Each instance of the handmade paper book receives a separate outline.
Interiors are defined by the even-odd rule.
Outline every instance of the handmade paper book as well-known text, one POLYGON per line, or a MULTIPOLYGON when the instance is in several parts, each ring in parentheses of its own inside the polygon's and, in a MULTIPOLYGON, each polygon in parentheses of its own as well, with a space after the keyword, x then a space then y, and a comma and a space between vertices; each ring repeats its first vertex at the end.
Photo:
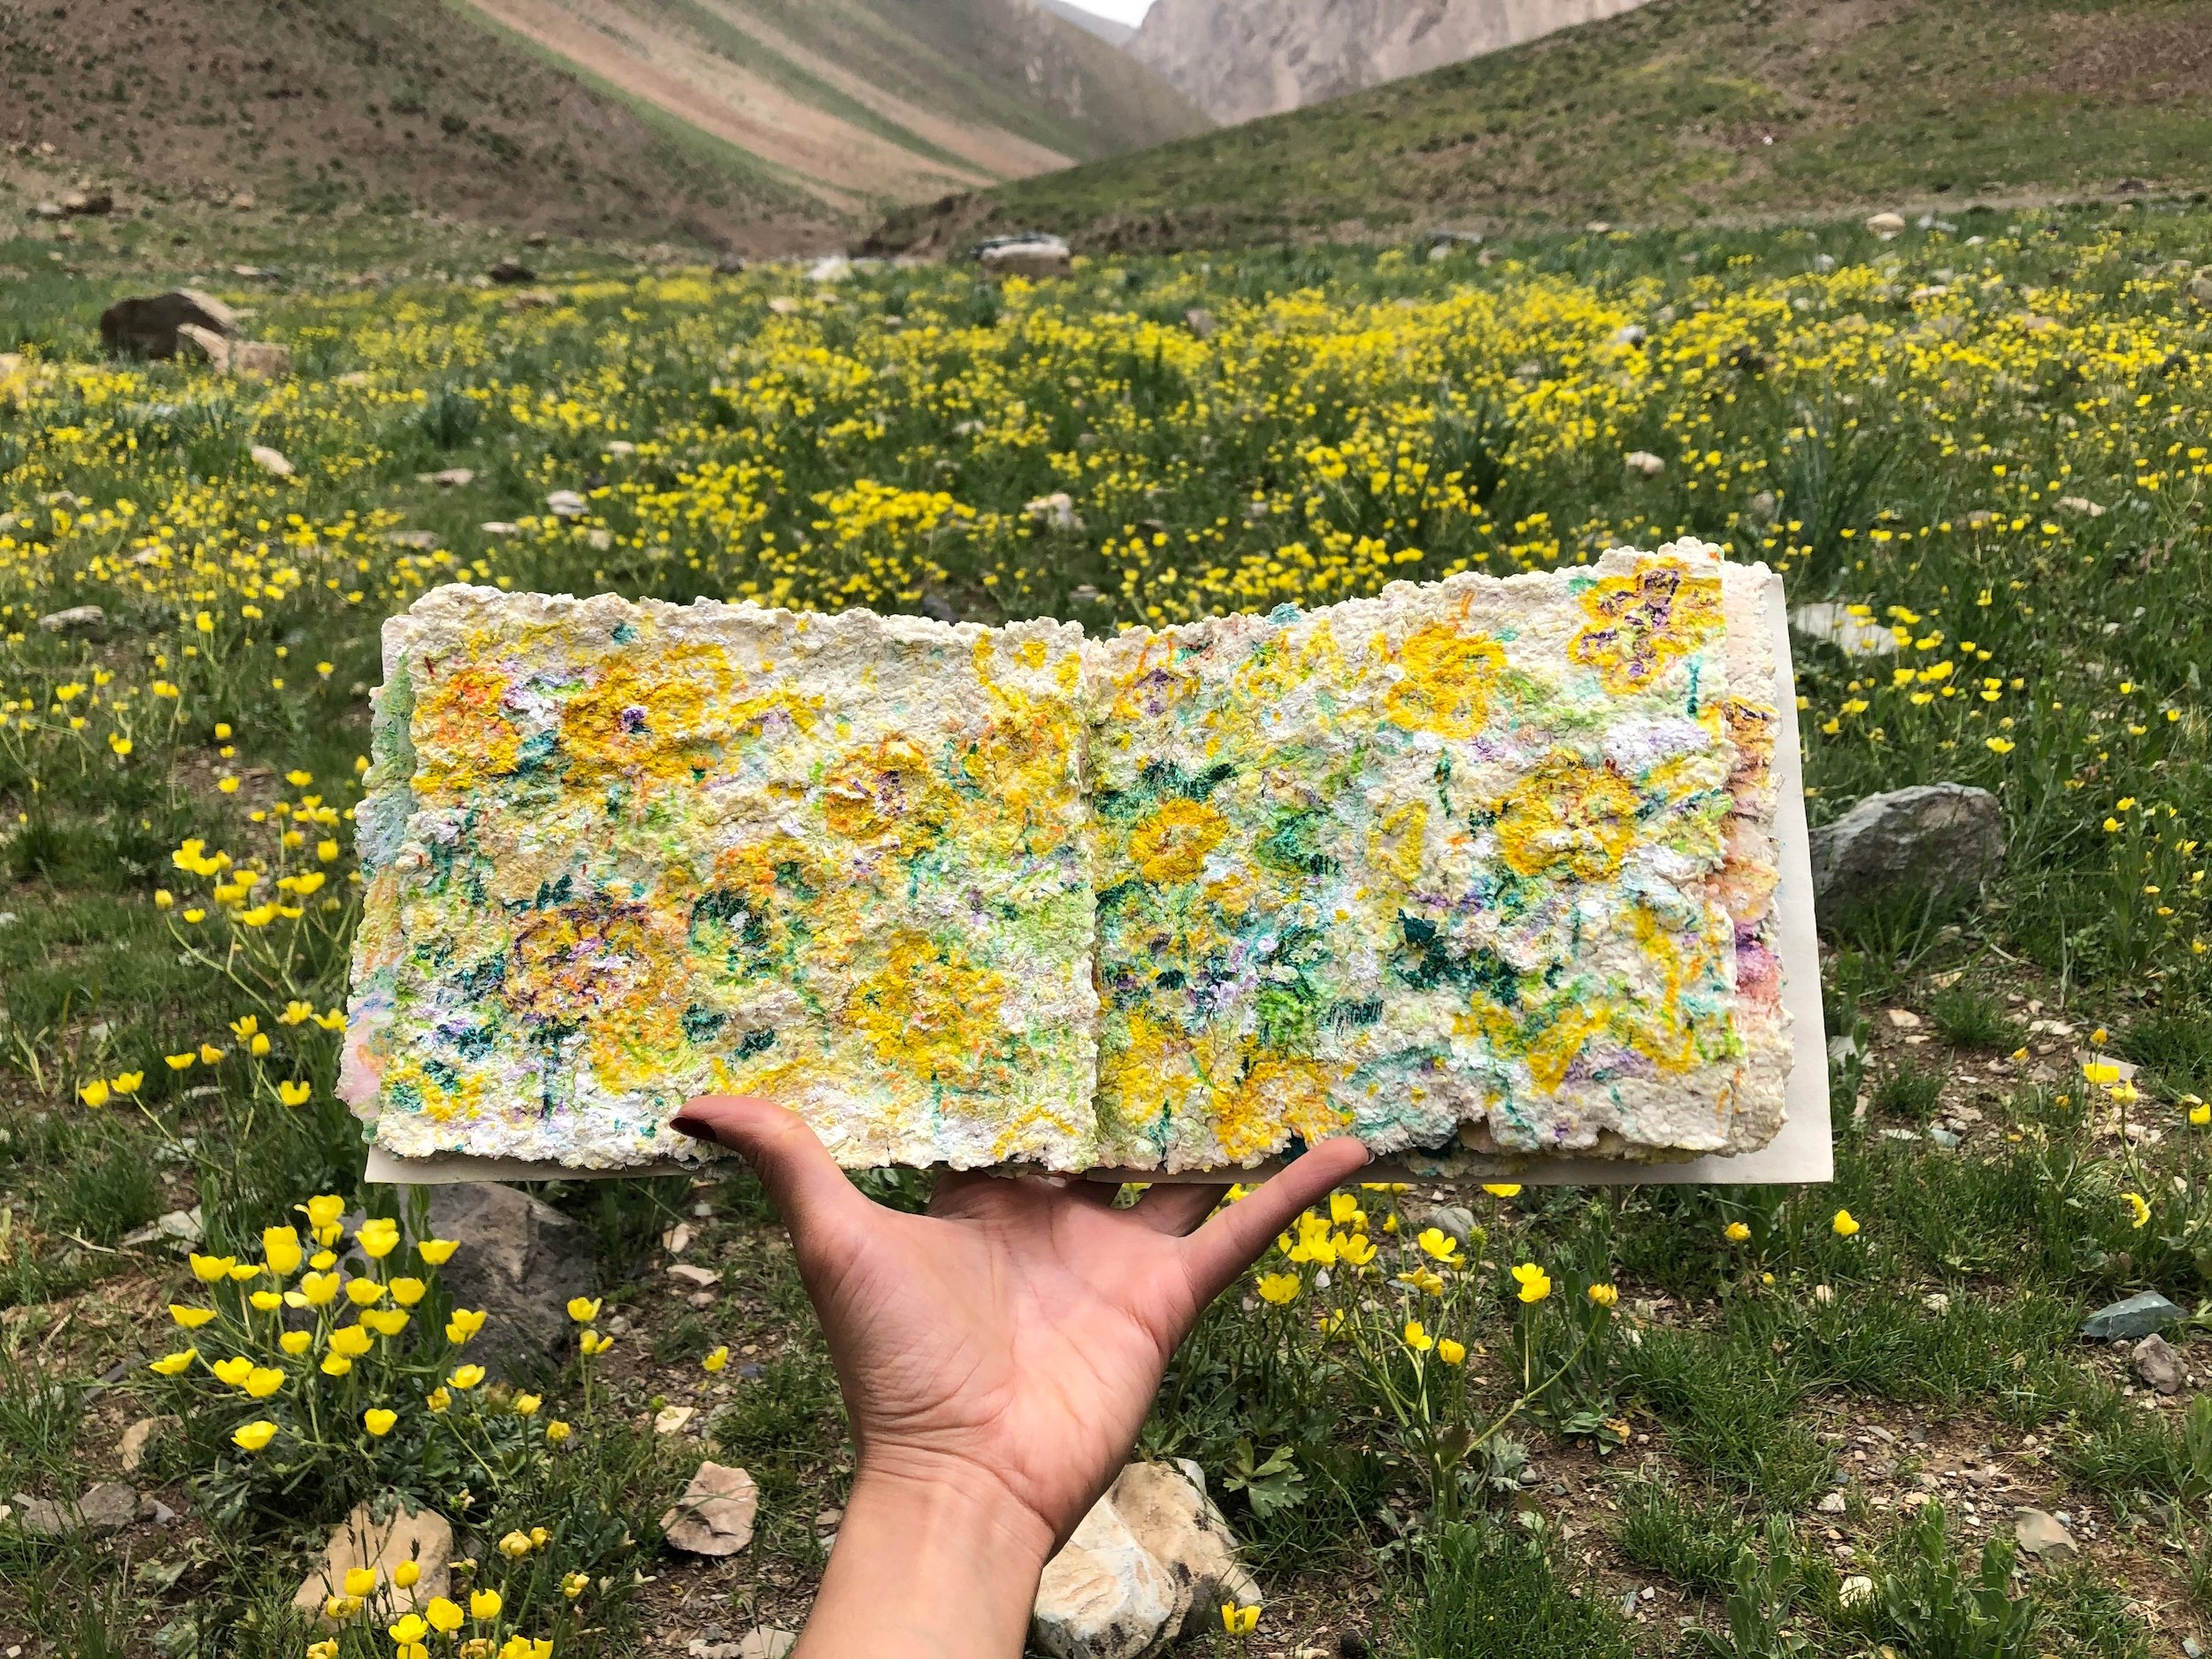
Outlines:
POLYGON ((1356 1132, 1379 1151, 1657 1161, 1762 1148, 1784 1124, 1793 1049, 1783 995, 1776 749, 1794 713, 1776 637, 1771 573, 1690 541, 1548 574, 1394 585, 1375 598, 1087 640, 1072 624, 974 625, 440 588, 388 623, 361 843, 366 886, 342 1088, 395 1158, 464 1155, 579 1169, 621 1169, 700 1155, 662 1126, 684 1099, 706 1091, 765 1094, 804 1114, 842 1163, 1182 1171, 1251 1166, 1321 1134, 1356 1132))

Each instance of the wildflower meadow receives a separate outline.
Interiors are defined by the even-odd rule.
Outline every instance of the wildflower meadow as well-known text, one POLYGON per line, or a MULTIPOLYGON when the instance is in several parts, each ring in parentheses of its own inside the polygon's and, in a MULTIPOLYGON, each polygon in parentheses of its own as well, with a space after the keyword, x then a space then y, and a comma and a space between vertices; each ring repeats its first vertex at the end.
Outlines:
MULTIPOLYGON (((803 1617, 851 1470, 835 1385, 774 1215, 750 1178, 560 1183, 534 1189, 589 1239, 594 1268, 553 1348, 514 1357, 419 1194, 364 1183, 362 1130, 332 1093, 357 895, 353 831, 382 618, 439 582, 1118 626, 1366 595, 1394 580, 1540 570, 1693 534, 1784 572, 1793 604, 1834 607, 1796 646, 1809 812, 1817 825, 1874 791, 1950 780, 1994 791, 2008 840, 2003 873, 1978 896, 1839 904, 1823 917, 1827 1032, 1838 1172, 1827 1187, 1367 1186, 1310 1213, 1203 1321, 1162 1388, 1141 1450, 1202 1468, 1261 1586, 1193 1641, 1225 1654, 1899 1655, 1910 1659, 2193 1654, 2212 1633, 2212 1403, 2193 1396, 2212 1290, 2212 294, 2200 206, 1981 211, 1883 239, 1854 224, 1079 260, 1065 280, 987 283, 966 263, 739 272, 556 247, 523 294, 436 271, 360 282, 316 265, 278 281, 201 278, 293 354, 283 379, 103 357, 91 321, 123 276, 0 281, 0 1629, 10 1654, 383 1659, 675 1653, 803 1617), (361 1503, 436 1509, 455 1530, 452 1571, 434 1597, 398 1563, 297 1595, 334 1525, 361 1503), (760 1499, 750 1547, 715 1560, 664 1548, 669 1507, 704 1455, 749 1471, 760 1499), (2096 1307, 2149 1289, 2178 1303, 2172 1390, 2080 1327, 2096 1307), (114 1526, 80 1524, 98 1484, 129 1486, 114 1526)), ((918 1205, 926 1176, 862 1176, 883 1202, 918 1205)))

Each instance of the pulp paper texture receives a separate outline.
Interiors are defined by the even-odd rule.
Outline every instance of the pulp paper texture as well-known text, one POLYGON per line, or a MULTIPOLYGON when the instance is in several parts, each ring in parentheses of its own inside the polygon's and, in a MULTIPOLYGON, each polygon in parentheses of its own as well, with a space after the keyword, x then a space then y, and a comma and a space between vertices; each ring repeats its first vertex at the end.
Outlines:
POLYGON ((763 1093, 803 1112, 842 1163, 1119 1168, 1163 1175, 1263 1164, 1299 1141, 1349 1130, 1413 1167, 1720 1163, 1770 1145, 1806 1091, 1792 1087, 1792 1022, 1818 983, 1791 939, 1782 840, 1803 826, 1778 580, 1688 542, 1545 575, 1394 585, 1376 598, 1086 641, 1071 624, 973 625, 439 589, 389 624, 362 847, 368 887, 342 1084, 392 1169, 479 1158, 599 1171, 699 1156, 661 1127, 681 1100, 703 1091, 763 1093))

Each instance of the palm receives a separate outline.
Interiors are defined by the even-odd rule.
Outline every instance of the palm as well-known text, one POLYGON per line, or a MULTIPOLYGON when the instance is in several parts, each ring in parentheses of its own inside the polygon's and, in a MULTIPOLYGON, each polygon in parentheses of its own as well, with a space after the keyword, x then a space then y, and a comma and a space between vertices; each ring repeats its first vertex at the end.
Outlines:
POLYGON ((1138 1433, 1167 1361, 1203 1307, 1299 1210, 1366 1161, 1356 1142, 1329 1142, 1202 1228, 1222 1190, 1210 1185, 1155 1187, 1133 1209, 1110 1209, 1111 1186, 969 1174, 943 1177, 926 1216, 905 1215, 872 1205, 844 1179, 803 1122, 762 1102, 695 1102, 684 1115, 754 1157, 792 1229, 802 1272, 830 1340, 862 1463, 887 1471, 954 1471, 996 1481, 1063 1540, 1112 1479, 1138 1433))

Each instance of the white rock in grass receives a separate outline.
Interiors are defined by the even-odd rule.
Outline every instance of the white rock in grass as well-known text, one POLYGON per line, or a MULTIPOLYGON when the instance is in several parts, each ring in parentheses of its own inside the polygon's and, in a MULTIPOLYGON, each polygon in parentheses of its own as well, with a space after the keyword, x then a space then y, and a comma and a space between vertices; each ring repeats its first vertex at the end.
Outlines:
POLYGON ((1875 1587, 1871 1578, 1864 1575, 1854 1575, 1844 1578, 1839 1586, 1839 1601, 1844 1606, 1850 1607, 1871 1601, 1875 1594, 1875 1587))
POLYGON ((368 1502, 358 1504, 329 1539, 324 1563, 307 1576, 296 1593, 293 1605, 301 1611, 319 1616, 331 1595, 342 1594, 345 1576, 351 1568, 368 1567, 378 1572, 380 1594, 394 1617, 418 1610, 434 1598, 448 1594, 453 1542, 451 1527, 445 1518, 427 1507, 410 1511, 401 1505, 388 1518, 379 1522, 368 1502), (418 1563, 420 1575, 414 1585, 403 1588, 392 1583, 393 1570, 411 1559, 418 1563))
POLYGON ((751 1541, 758 1505, 758 1489, 751 1476, 746 1471, 709 1462, 703 1462, 679 1500, 661 1517, 660 1525, 669 1544, 687 1553, 712 1557, 729 1556, 744 1549, 751 1541))
POLYGON ((1894 655, 1899 648, 1893 630, 1872 620, 1853 615, 1847 604, 1832 602, 1818 602, 1796 606, 1789 614, 1789 624, 1793 633, 1809 640, 1825 641, 1847 655, 1894 655))
POLYGON ((1175 1465, 1131 1463, 1044 1571, 1031 1626, 1032 1644, 1055 1659, 1151 1659, 1177 1640, 1202 1629, 1224 1603, 1253 1604, 1260 1601, 1257 1586, 1236 1558, 1234 1540, 1206 1495, 1202 1471, 1185 1460, 1175 1465))
POLYGON ((1870 216, 1864 222, 1866 229, 1883 240, 1890 240, 1903 233, 1908 227, 1902 216, 1893 211, 1881 211, 1870 216))
POLYGON ((2018 1510, 2014 1529, 2020 1548, 2041 1559, 2053 1562, 2068 1562, 2078 1557, 2079 1548, 2069 1529, 2053 1515, 2037 1509, 2026 1508, 2018 1510))
POLYGON ((1662 457, 1649 451, 1638 450, 1630 452, 1624 457, 1624 464, 1628 470, 1646 479, 1659 477, 1665 470, 1665 462, 1662 457))
POLYGON ((250 451, 250 458, 267 473, 277 478, 287 479, 295 476, 296 470, 292 463, 279 450, 264 445, 254 445, 250 451))
POLYGON ((572 518, 583 516, 589 509, 584 497, 576 492, 564 489, 552 492, 545 498, 547 507, 555 516, 565 518, 572 518))

